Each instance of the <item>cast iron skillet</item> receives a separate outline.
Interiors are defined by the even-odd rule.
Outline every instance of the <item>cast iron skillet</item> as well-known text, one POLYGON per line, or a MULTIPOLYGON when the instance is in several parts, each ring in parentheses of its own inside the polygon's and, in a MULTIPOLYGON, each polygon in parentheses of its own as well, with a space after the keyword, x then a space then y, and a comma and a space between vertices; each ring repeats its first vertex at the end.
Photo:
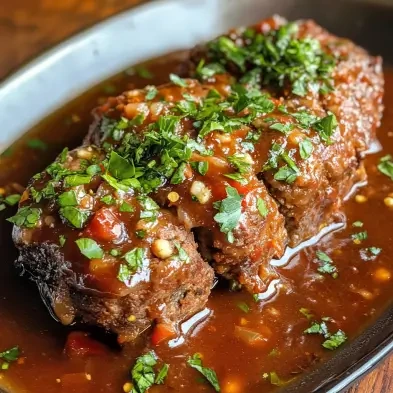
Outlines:
MULTIPOLYGON (((250 24, 274 13, 281 14, 289 19, 312 18, 335 34, 350 38, 373 53, 382 55, 385 63, 393 63, 393 52, 390 39, 393 35, 393 0, 344 0, 164 0, 150 2, 117 15, 73 37, 37 58, 12 75, 0 84, 0 117, 2 124, 0 135, 0 150, 22 135, 32 126, 54 111, 92 86, 135 63, 179 49, 185 49, 219 34, 234 26, 250 24), (34 105, 25 107, 24 102, 26 96, 34 105)), ((372 368, 393 349, 393 307, 390 307, 378 320, 355 340, 336 353, 332 358, 284 389, 281 393, 336 393, 342 391, 372 368)))

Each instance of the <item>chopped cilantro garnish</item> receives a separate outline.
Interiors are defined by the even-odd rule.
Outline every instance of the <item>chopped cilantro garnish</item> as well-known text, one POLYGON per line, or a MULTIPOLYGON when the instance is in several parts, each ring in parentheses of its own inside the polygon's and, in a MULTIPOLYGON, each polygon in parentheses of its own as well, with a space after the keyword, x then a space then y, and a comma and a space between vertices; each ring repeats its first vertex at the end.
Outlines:
POLYGON ((41 209, 37 208, 27 207, 21 207, 23 208, 19 208, 18 212, 13 216, 7 219, 10 222, 14 224, 19 227, 33 228, 37 226, 39 220, 41 215, 41 209))
POLYGON ((238 302, 237 305, 238 308, 245 313, 248 313, 250 310, 250 308, 248 304, 244 302, 238 302))
POLYGON ((178 75, 171 73, 169 76, 171 81, 176 85, 182 87, 187 87, 187 82, 183 79, 178 76, 178 75))
POLYGON ((352 226, 354 227, 358 227, 360 228, 364 226, 362 225, 364 225, 362 221, 356 221, 352 223, 352 226))
POLYGON ((337 332, 329 336, 322 344, 323 347, 330 350, 334 350, 336 349, 344 343, 346 342, 347 338, 346 334, 341 330, 338 330, 337 332))
POLYGON ((88 175, 80 174, 76 174, 72 175, 69 175, 64 178, 64 186, 67 187, 73 187, 90 183, 92 176, 88 175))
POLYGON ((308 138, 306 138, 299 143, 299 152, 302 159, 304 160, 308 159, 311 155, 313 151, 313 145, 310 139, 308 138))
POLYGON ((273 385, 278 386, 283 386, 289 383, 291 381, 284 381, 279 378, 276 372, 272 371, 274 372, 265 373, 263 374, 263 378, 270 381, 269 382, 273 385))
POLYGON ((194 355, 187 360, 187 364, 201 373, 214 388, 217 392, 220 392, 220 387, 218 379, 216 374, 214 370, 210 368, 206 367, 204 367, 202 362, 201 355, 197 353, 194 354, 194 355))
POLYGON ((100 246, 97 243, 97 242, 89 238, 81 238, 75 241, 75 242, 83 255, 87 257, 89 259, 99 259, 103 257, 104 253, 100 246))
POLYGON ((338 124, 337 120, 334 114, 330 114, 322 118, 313 124, 313 126, 318 132, 321 139, 326 143, 330 144, 332 141, 331 142, 331 137, 333 134, 338 124))
POLYGON ((138 76, 144 79, 150 79, 154 78, 154 74, 145 66, 139 66, 137 67, 128 69, 127 72, 130 75, 132 75, 136 73, 138 76))
POLYGON ((163 384, 168 372, 169 366, 168 364, 164 364, 161 369, 157 375, 154 368, 157 364, 157 357, 153 350, 137 358, 135 363, 131 371, 131 374, 133 386, 132 393, 144 393, 148 391, 154 384, 163 384))
POLYGON ((31 139, 30 138, 27 142, 27 146, 33 149, 41 150, 45 150, 49 147, 48 146, 46 143, 39 139, 35 138, 31 139))
POLYGON ((128 203, 124 201, 123 201, 120 206, 119 209, 120 212, 133 212, 134 210, 133 206, 128 203))
POLYGON ((147 92, 145 98, 147 100, 152 100, 157 96, 158 92, 157 88, 154 86, 150 86, 146 87, 146 89, 147 92))
POLYGON ((299 312, 303 315, 308 319, 309 319, 309 320, 313 318, 313 314, 311 313, 309 309, 305 308, 301 308, 300 307, 299 312))
POLYGON ((318 259, 321 264, 318 268, 318 272, 325 274, 330 274, 333 278, 337 278, 338 274, 337 267, 333 264, 333 260, 325 253, 321 251, 316 251, 316 255, 318 259))
POLYGON ((291 131, 293 130, 294 126, 293 124, 289 123, 274 123, 269 126, 270 129, 278 131, 286 135, 291 131))
POLYGON ((340 328, 336 333, 332 334, 329 331, 328 327, 326 323, 332 319, 329 318, 322 318, 322 323, 313 322, 310 328, 306 329, 303 333, 310 334, 318 334, 324 336, 325 340, 322 344, 323 347, 330 350, 335 350, 345 342, 347 339, 346 335, 340 328))
POLYGON ((8 362, 12 362, 18 360, 18 359, 20 355, 20 351, 18 346, 16 346, 2 352, 0 352, 0 358, 8 362))
POLYGON ((86 168, 86 173, 91 176, 93 176, 97 174, 101 173, 101 168, 98 164, 94 164, 89 166, 86 168))
POLYGON ((66 242, 66 237, 64 235, 60 235, 59 238, 59 244, 62 248, 65 244, 66 242))
POLYGON ((140 269, 143 267, 145 256, 145 248, 135 248, 124 255, 125 262, 120 265, 118 274, 117 278, 124 283, 128 283, 132 275, 136 273, 140 269))
POLYGON ((158 215, 159 207, 154 201, 154 200, 146 196, 142 196, 138 198, 138 200, 142 209, 140 213, 140 218, 143 219, 150 221, 154 221, 156 220, 158 215))
POLYGON ((393 162, 392 157, 390 154, 380 158, 378 166, 377 166, 379 171, 383 174, 389 177, 390 177, 391 180, 393 180, 393 162))
POLYGON ((169 365, 168 364, 164 364, 157 375, 155 379, 155 384, 163 384, 168 373, 169 367, 169 365))
POLYGON ((103 203, 107 205, 112 205, 114 204, 116 200, 115 199, 112 195, 106 195, 104 196, 99 200, 103 203))
POLYGON ((360 242, 367 239, 368 238, 368 234, 367 231, 362 231, 364 232, 361 232, 354 234, 351 235, 352 239, 357 242, 360 242))
POLYGON ((237 169, 240 174, 244 174, 249 172, 250 171, 251 165, 249 161, 249 156, 245 154, 240 153, 236 153, 231 156, 227 157, 228 162, 236 169, 237 169))
POLYGON ((16 205, 20 200, 21 196, 20 194, 13 194, 6 196, 4 199, 4 201, 7 205, 12 206, 16 205))
POLYGON ((382 249, 377 247, 370 247, 368 248, 364 248, 360 250, 360 255, 363 261, 370 261, 375 260, 377 256, 381 253, 382 249))
POLYGON ((236 181, 241 184, 244 185, 248 183, 247 179, 243 177, 244 176, 237 172, 235 173, 224 174, 224 176, 231 179, 236 181))
POLYGON ((260 215, 264 218, 268 215, 269 211, 267 207, 266 203, 262 198, 258 198, 257 201, 257 208, 260 215))
POLYGON ((71 206, 68 206, 60 208, 59 212, 60 216, 70 224, 76 228, 80 229, 83 228, 83 227, 90 215, 90 211, 85 210, 81 209, 71 206))
POLYGON ((242 198, 236 189, 232 187, 228 186, 226 189, 227 196, 223 201, 214 202, 214 206, 219 212, 214 217, 215 221, 220 224, 220 231, 227 234, 228 242, 233 243, 234 239, 233 233, 233 229, 235 229, 239 222, 241 215, 241 206, 242 198))
POLYGON ((174 244, 178 252, 178 259, 182 262, 188 263, 190 261, 190 257, 189 256, 182 246, 181 246, 179 242, 175 241, 174 244))
POLYGON ((58 202, 61 207, 70 206, 76 206, 78 203, 76 195, 74 191, 72 190, 68 191, 67 191, 59 195, 58 200, 58 202))
POLYGON ((278 29, 262 34, 252 29, 247 29, 242 33, 243 42, 238 44, 225 36, 220 37, 208 44, 208 56, 209 64, 200 66, 199 75, 205 76, 207 72, 203 70, 208 66, 216 72, 222 73, 222 67, 232 70, 235 66, 242 77, 242 83, 260 83, 264 85, 277 85, 281 87, 288 81, 292 84, 292 93, 302 96, 306 94, 311 85, 322 93, 326 93, 332 89, 331 76, 336 61, 323 50, 318 40, 309 37, 297 38, 298 26, 294 23, 287 23, 278 29), (216 69, 212 68, 212 64, 217 64, 216 69))
POLYGON ((10 366, 10 363, 14 362, 18 360, 20 355, 20 351, 18 346, 14 347, 0 353, 0 359, 4 360, 4 361, 1 365, 1 370, 8 370, 10 366))
POLYGON ((379 255, 382 250, 381 248, 375 247, 370 247, 367 249, 372 255, 376 256, 379 255))
POLYGON ((274 176, 275 180, 282 181, 289 183, 293 183, 296 179, 300 172, 294 161, 289 154, 285 151, 283 146, 277 143, 273 142, 271 149, 269 151, 269 156, 268 160, 263 167, 261 171, 273 170, 273 169, 277 170, 274 176), (280 160, 281 161, 287 164, 278 168, 280 160))
POLYGON ((194 162, 191 164, 193 168, 197 170, 197 172, 203 176, 206 175, 207 172, 209 167, 209 163, 206 161, 203 161, 199 162, 194 162))
POLYGON ((111 151, 110 156, 108 167, 108 170, 113 177, 120 180, 131 178, 135 175, 135 168, 133 162, 124 158, 114 151, 111 151))

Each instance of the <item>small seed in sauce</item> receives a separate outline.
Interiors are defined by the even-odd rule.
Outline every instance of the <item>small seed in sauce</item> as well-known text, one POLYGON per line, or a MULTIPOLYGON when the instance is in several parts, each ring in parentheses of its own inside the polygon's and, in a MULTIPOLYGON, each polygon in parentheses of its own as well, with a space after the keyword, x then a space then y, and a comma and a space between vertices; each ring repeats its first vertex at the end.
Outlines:
POLYGON ((384 197, 384 202, 386 206, 391 208, 392 206, 393 208, 393 197, 386 197, 385 199, 384 197))
POLYGON ((168 258, 173 255, 174 250, 172 245, 168 240, 162 239, 158 239, 153 242, 153 243, 151 247, 153 254, 159 258, 164 259, 168 258))
POLYGON ((391 272, 385 268, 381 267, 375 271, 374 276, 375 280, 380 281, 380 282, 389 281, 391 277, 391 272))
POLYGON ((169 193, 167 197, 170 202, 174 203, 178 201, 180 197, 178 193, 173 191, 169 193))
POLYGON ((358 203, 363 203, 367 202, 368 198, 366 196, 358 194, 358 195, 355 196, 355 201, 358 203))

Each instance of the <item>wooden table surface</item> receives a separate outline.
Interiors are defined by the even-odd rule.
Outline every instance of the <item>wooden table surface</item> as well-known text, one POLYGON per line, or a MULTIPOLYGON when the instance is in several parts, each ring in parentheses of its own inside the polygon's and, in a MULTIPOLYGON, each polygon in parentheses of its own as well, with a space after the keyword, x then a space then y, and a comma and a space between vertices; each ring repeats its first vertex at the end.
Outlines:
MULTIPOLYGON (((75 32, 94 23, 140 2, 142 0, 0 0, 0 80, 9 73, 33 56, 53 45, 75 32)), ((393 355, 349 390, 347 393, 393 393, 393 355)))

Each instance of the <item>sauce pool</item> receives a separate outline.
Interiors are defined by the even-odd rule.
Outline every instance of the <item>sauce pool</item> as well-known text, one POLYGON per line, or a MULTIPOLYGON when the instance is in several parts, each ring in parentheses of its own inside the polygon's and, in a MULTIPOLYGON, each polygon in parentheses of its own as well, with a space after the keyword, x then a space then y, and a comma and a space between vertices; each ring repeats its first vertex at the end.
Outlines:
MULTIPOLYGON (((346 226, 325 236, 316 244, 300 251, 284 266, 277 268, 280 278, 273 295, 266 300, 256 302, 250 294, 243 292, 231 292, 221 283, 213 291, 206 309, 201 313, 199 323, 189 323, 187 337, 152 347, 142 337, 135 343, 120 350, 114 346, 98 356, 67 356, 64 350, 67 335, 76 327, 66 328, 51 319, 33 284, 18 275, 12 264, 17 255, 11 240, 11 224, 4 219, 14 213, 11 207, 0 213, 0 248, 2 252, 0 271, 2 282, 0 289, 0 352, 17 344, 22 352, 20 360, 11 364, 8 370, 0 371, 0 386, 13 392, 115 393, 123 391, 123 387, 130 379, 129 372, 137 356, 147 349, 154 349, 160 359, 169 364, 169 373, 164 385, 156 385, 148 392, 211 392, 215 390, 185 363, 195 352, 202 355, 204 365, 212 368, 216 371, 223 393, 246 393, 269 392, 316 366, 334 353, 321 345, 325 340, 321 335, 303 333, 314 321, 320 323, 324 317, 332 334, 341 329, 351 341, 381 314, 391 302, 391 283, 393 279, 393 238, 392 229, 393 207, 389 207, 386 198, 393 195, 393 182, 377 170, 379 158, 393 152, 393 108, 388 104, 393 102, 393 72, 387 70, 385 74, 386 87, 384 120, 377 134, 383 148, 379 153, 367 156, 365 163, 368 175, 368 184, 357 190, 355 195, 345 203, 346 226), (317 251, 324 252, 331 257, 338 270, 338 278, 318 273, 317 251), (364 231, 368 233, 367 239, 358 241, 352 236, 364 231), (378 255, 369 255, 371 246, 382 250, 378 255)), ((51 162, 64 146, 74 147, 80 144, 91 121, 90 110, 108 97, 128 89, 167 82, 169 72, 176 72, 183 55, 180 53, 149 62, 145 68, 137 67, 98 86, 46 119, 0 157, 0 188, 16 190, 27 183, 28 179, 51 162)), ((111 343, 111 339, 94 330, 93 336, 111 343)))

